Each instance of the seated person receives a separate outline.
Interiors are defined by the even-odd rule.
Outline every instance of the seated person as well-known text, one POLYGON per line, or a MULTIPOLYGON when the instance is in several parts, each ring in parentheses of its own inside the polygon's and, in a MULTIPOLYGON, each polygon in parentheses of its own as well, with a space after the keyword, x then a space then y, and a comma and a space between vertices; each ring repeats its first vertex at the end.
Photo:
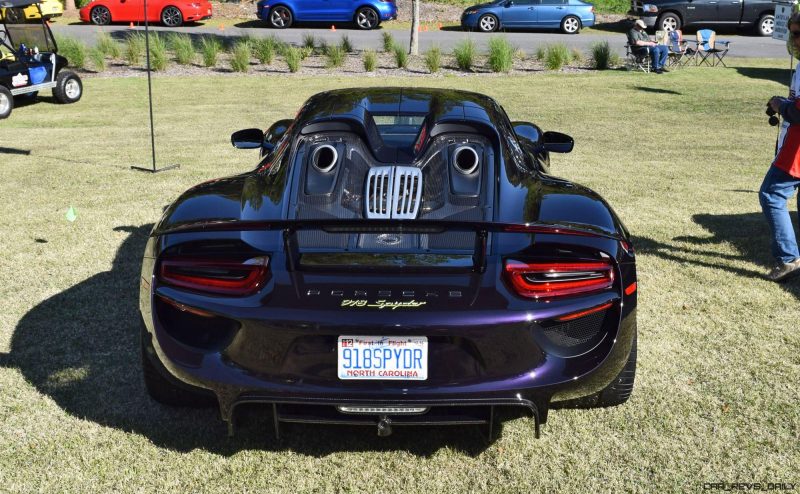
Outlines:
POLYGON ((627 34, 629 44, 634 53, 639 54, 647 53, 651 58, 654 71, 658 74, 662 73, 668 57, 668 48, 664 45, 660 45, 655 42, 650 40, 645 30, 646 26, 641 19, 637 19, 632 27, 627 34))

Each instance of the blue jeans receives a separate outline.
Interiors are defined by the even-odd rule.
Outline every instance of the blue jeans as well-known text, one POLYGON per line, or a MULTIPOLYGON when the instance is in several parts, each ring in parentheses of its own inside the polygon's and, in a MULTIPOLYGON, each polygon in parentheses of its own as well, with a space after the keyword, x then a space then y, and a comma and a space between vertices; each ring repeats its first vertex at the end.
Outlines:
MULTIPOLYGON (((775 258, 783 263, 787 263, 800 258, 795 234, 788 209, 787 203, 800 184, 800 180, 786 173, 774 166, 770 166, 761 186, 759 197, 761 206, 772 233, 772 253, 775 258)), ((797 202, 800 208, 800 195, 797 202)))
POLYGON ((648 46, 647 49, 652 61, 653 68, 657 70, 663 68, 666 63, 668 56, 668 47, 664 45, 648 46))

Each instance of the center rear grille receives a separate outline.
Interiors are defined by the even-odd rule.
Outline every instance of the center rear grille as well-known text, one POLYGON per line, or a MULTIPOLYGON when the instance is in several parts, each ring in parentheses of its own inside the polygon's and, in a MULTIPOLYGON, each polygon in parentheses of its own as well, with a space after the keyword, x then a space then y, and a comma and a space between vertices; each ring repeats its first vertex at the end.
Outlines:
POLYGON ((422 173, 419 168, 402 166, 389 166, 387 167, 374 167, 369 170, 365 183, 365 214, 367 218, 374 219, 415 219, 420 208, 422 189, 422 173))

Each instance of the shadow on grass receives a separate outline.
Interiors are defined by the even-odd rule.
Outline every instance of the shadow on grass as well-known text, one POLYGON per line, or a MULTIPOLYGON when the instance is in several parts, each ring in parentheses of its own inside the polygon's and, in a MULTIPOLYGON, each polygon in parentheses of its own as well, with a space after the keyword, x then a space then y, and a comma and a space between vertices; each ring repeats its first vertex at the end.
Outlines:
MULTIPOLYGON (((693 215, 693 221, 710 232, 711 236, 679 236, 672 239, 675 243, 667 243, 655 241, 646 237, 634 237, 637 253, 650 255, 683 264, 689 264, 727 271, 738 276, 763 280, 768 267, 775 263, 770 253, 770 234, 766 221, 761 213, 748 213, 744 214, 721 215, 701 214, 693 215), (710 247, 721 244, 730 244, 740 253, 738 255, 722 254, 715 251, 710 247), (757 264, 761 268, 749 269, 735 266, 730 261, 743 261, 757 264)), ((800 277, 779 285, 800 300, 800 277)), ((793 224, 797 226, 798 220, 796 214, 792 213, 793 224)))
POLYGON ((677 91, 665 89, 640 86, 634 86, 634 89, 644 92, 662 94, 682 95, 682 93, 677 91))
MULTIPOLYGON (((430 428, 398 427, 389 438, 378 438, 374 427, 302 425, 284 425, 281 429, 283 439, 279 442, 274 439, 271 406, 242 406, 237 414, 237 434, 229 439, 226 425, 221 421, 216 407, 199 409, 165 407, 151 400, 144 389, 139 359, 139 318, 138 301, 141 258, 152 224, 136 227, 118 227, 114 230, 129 233, 118 251, 111 270, 99 273, 38 304, 23 317, 15 329, 8 354, 0 354, 0 366, 18 368, 27 380, 39 391, 53 400, 69 415, 92 421, 102 425, 144 436, 157 446, 183 452, 201 448, 224 456, 251 449, 271 451, 291 450, 301 454, 319 457, 342 451, 386 451, 403 450, 422 457, 432 456, 442 447, 450 447, 474 457, 488 447, 482 430, 476 426, 454 428, 442 427, 430 428)), ((502 427, 501 423, 495 425, 496 434, 500 434, 502 427)))
POLYGON ((790 82, 791 76, 791 72, 788 67, 784 69, 774 68, 735 67, 735 70, 742 75, 749 78, 765 80, 788 85, 790 82))
POLYGON ((14 148, 0 147, 0 154, 5 154, 26 155, 30 155, 31 151, 27 149, 20 149, 14 148))

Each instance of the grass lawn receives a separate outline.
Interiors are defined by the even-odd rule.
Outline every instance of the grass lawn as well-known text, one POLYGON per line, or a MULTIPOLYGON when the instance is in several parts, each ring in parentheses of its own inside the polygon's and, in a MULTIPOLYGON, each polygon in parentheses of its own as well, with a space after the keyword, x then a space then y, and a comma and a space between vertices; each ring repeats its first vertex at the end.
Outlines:
POLYGON ((129 170, 131 165, 150 165, 146 82, 145 78, 85 79, 85 99, 72 106, 55 105, 48 94, 37 104, 16 108, 10 119, 0 122, 0 195, 4 212, 0 217, 0 492, 132 492, 345 491, 417 492, 700 491, 704 482, 800 482, 800 329, 800 279, 780 286, 760 277, 772 260, 756 191, 771 159, 777 129, 768 126, 764 103, 774 94, 786 94, 786 60, 728 60, 730 69, 693 68, 658 76, 618 71, 507 76, 417 78, 245 76, 155 77, 153 81, 158 166, 180 163, 180 169, 152 175, 129 170), (215 411, 170 409, 153 403, 145 394, 138 363, 137 280, 144 240, 163 207, 196 182, 251 169, 257 153, 232 149, 230 132, 293 116, 306 97, 324 89, 377 85, 419 85, 468 89, 493 95, 515 120, 529 120, 576 137, 573 153, 553 156, 553 173, 596 188, 614 207, 635 237, 639 274, 639 365, 635 393, 626 405, 606 410, 553 410, 540 440, 534 439, 530 419, 513 417, 504 423, 500 439, 487 447, 477 428, 399 429, 389 438, 377 438, 373 429, 288 425, 282 444, 273 440, 269 410, 245 409, 238 435, 230 440, 215 411), (74 223, 64 217, 70 205, 78 211, 74 223))

